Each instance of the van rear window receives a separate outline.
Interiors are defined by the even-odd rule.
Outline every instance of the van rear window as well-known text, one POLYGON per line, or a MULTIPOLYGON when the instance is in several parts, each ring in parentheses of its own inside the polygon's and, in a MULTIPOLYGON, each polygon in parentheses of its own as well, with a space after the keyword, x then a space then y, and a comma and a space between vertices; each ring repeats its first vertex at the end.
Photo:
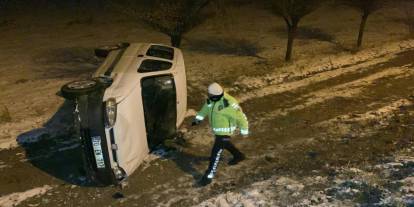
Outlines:
POLYGON ((165 61, 155 60, 151 59, 147 59, 143 61, 142 62, 138 70, 139 73, 154 72, 159 71, 168 70, 172 67, 172 63, 165 61))
POLYGON ((146 54, 148 56, 156 57, 171 60, 173 60, 174 56, 174 49, 169 47, 157 45, 152 45, 148 50, 146 54))

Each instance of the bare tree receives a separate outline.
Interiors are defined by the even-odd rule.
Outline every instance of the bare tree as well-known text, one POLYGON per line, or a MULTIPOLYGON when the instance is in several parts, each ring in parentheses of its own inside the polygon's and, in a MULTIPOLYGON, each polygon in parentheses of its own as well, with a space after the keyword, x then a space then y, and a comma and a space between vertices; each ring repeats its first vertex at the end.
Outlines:
POLYGON ((0 26, 1 26, 7 23, 6 19, 5 21, 4 19, 6 15, 5 16, 6 10, 6 8, 9 2, 9 0, 0 0, 0 26))
POLYGON ((402 7, 398 9, 401 9, 403 12, 404 16, 402 20, 402 21, 408 28, 409 35, 414 35, 414 0, 402 0, 399 6, 402 7))
POLYGON ((359 49, 362 45, 364 34, 365 28, 368 18, 371 14, 379 9, 383 6, 385 1, 383 0, 343 0, 343 2, 347 5, 352 7, 360 11, 361 13, 361 19, 357 43, 357 48, 359 49))
POLYGON ((286 52, 285 61, 290 61, 292 57, 293 46, 294 40, 296 36, 299 23, 301 19, 312 12, 317 9, 320 4, 321 0, 272 0, 272 11, 277 15, 282 17, 287 25, 288 35, 287 49, 286 52))
POLYGON ((0 10, 4 9, 10 1, 11 0, 0 0, 0 10))
POLYGON ((206 7, 211 0, 140 0, 123 0, 119 1, 113 1, 114 4, 122 8, 124 12, 145 23, 155 29, 169 36, 170 38, 171 45, 175 47, 180 47, 182 38, 184 34, 196 26, 202 20, 201 13, 202 9, 206 7))

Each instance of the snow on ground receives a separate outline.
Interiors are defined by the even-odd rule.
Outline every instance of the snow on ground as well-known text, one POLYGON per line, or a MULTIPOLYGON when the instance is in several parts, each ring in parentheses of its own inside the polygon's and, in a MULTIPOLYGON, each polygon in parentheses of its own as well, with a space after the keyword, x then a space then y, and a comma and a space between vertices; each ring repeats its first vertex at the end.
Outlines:
POLYGON ((48 185, 44 185, 44 186, 28 190, 24 192, 20 192, 14 193, 0 197, 0 206, 5 207, 11 207, 19 205, 22 202, 28 199, 36 196, 40 196, 44 194, 48 191, 52 189, 53 189, 53 187, 48 185))
MULTIPOLYGON (((295 48, 295 63, 276 67, 275 56, 282 56, 285 43, 284 22, 268 12, 260 9, 247 7, 230 8, 227 12, 230 18, 217 17, 207 20, 204 27, 196 28, 187 35, 183 43, 183 50, 185 55, 190 92, 203 89, 208 81, 226 81, 225 85, 231 91, 247 90, 266 87, 260 91, 252 92, 240 98, 242 101, 265 94, 267 89, 273 94, 275 84, 300 78, 362 62, 374 63, 373 58, 383 62, 397 52, 413 48, 413 40, 401 41, 405 31, 400 33, 390 32, 404 30, 404 25, 389 22, 384 17, 401 15, 392 10, 379 12, 367 26, 366 50, 361 51, 355 55, 346 50, 338 50, 338 45, 347 46, 354 42, 354 30, 341 30, 345 27, 324 21, 331 18, 320 18, 321 14, 354 25, 356 18, 350 18, 348 9, 342 9, 333 13, 331 8, 327 6, 312 14, 303 21, 303 29, 311 29, 317 25, 322 28, 308 31, 318 31, 323 36, 333 36, 328 39, 309 37, 305 34, 299 35, 295 48), (228 52, 227 44, 239 46, 236 41, 244 40, 257 54, 250 55, 228 52), (390 31, 382 31, 381 25, 388 22, 390 31), (208 46, 218 41, 217 48, 210 50, 208 46), (379 47, 372 47, 373 43, 385 43, 379 47), (276 25, 266 24, 270 21, 276 25), (259 75, 253 75, 260 70, 259 75)), ((166 36, 122 19, 122 17, 104 16, 94 20, 92 25, 87 24, 71 25, 67 24, 74 19, 72 14, 64 17, 59 13, 49 11, 37 13, 46 15, 33 18, 28 14, 17 17, 11 17, 13 24, 2 31, 2 36, 5 41, 1 56, 0 71, 2 75, 0 82, 1 96, 5 97, 0 104, 7 106, 12 117, 12 122, 0 124, 0 149, 13 148, 17 146, 16 138, 31 129, 41 128, 62 104, 63 100, 54 95, 65 82, 85 77, 100 63, 93 55, 92 48, 98 45, 120 41, 143 41, 169 43, 166 36), (108 26, 112 32, 107 34, 108 26), (44 17, 46 24, 42 23, 44 17)), ((43 132, 35 136, 21 137, 19 141, 36 140, 43 132)))
MULTIPOLYGON (((373 66, 388 62, 402 52, 414 49, 414 40, 401 41, 406 35, 401 29, 402 25, 390 20, 395 13, 387 11, 375 13, 367 26, 365 49, 355 54, 337 47, 353 45, 360 17, 343 8, 332 13, 332 8, 323 8, 305 19, 300 28, 313 29, 317 27, 325 35, 332 35, 334 41, 299 37, 295 45, 295 62, 291 64, 281 64, 286 41, 283 21, 266 11, 241 6, 227 12, 234 17, 211 19, 185 36, 182 47, 186 61, 191 107, 204 96, 206 84, 215 81, 221 81, 231 93, 237 94, 246 105, 248 101, 289 91, 296 91, 336 77, 371 70, 373 66), (245 40, 253 49, 260 48, 257 53, 252 55, 228 53, 227 41, 230 45, 239 40, 245 40), (219 48, 208 49, 214 42, 219 48), (385 24, 390 29, 383 30, 385 24)), ((408 203, 412 197, 413 177, 404 172, 412 172, 410 155, 383 163, 371 168, 335 168, 339 178, 333 179, 315 174, 299 178, 293 175, 275 175, 271 178, 254 183, 244 188, 228 191, 220 191, 228 185, 222 180, 246 171, 256 171, 248 166, 266 155, 261 154, 229 170, 221 167, 220 172, 233 172, 218 177, 212 187, 198 188, 193 187, 198 171, 205 168, 204 163, 189 166, 202 158, 190 158, 183 168, 177 161, 159 162, 166 156, 162 150, 148 156, 133 184, 138 184, 125 199, 113 200, 109 194, 95 199, 101 192, 94 188, 75 188, 82 198, 73 198, 70 202, 77 204, 133 205, 146 204, 150 206, 184 206, 179 202, 198 203, 209 206, 267 206, 271 205, 324 206, 354 206, 353 198, 361 198, 364 203, 408 203), (382 184, 380 175, 385 176, 396 183, 393 190, 382 184), (212 198, 202 202, 201 195, 210 194, 217 185, 219 190, 212 198), (166 181, 164 177, 174 177, 166 181)), ((167 37, 155 31, 150 31, 133 22, 111 17, 109 22, 104 16, 92 24, 67 25, 58 18, 51 17, 49 13, 39 12, 47 14, 43 25, 40 17, 26 17, 37 22, 23 21, 1 31, 4 43, 0 57, 0 96, 5 97, 0 104, 9 108, 13 121, 0 124, 0 149, 17 147, 16 137, 23 144, 54 136, 56 131, 49 129, 64 129, 65 123, 58 123, 52 127, 43 126, 59 109, 64 100, 54 95, 65 82, 85 77, 100 63, 91 55, 92 48, 98 45, 123 41, 168 43, 167 37)), ((337 97, 359 96, 364 88, 382 78, 400 78, 413 73, 407 68, 401 67, 374 72, 349 83, 331 84, 332 88, 309 91, 299 96, 305 105, 289 106, 287 110, 298 110, 337 97)), ((208 126, 201 126, 193 130, 187 130, 186 137, 191 144, 206 146, 213 140, 208 126)), ((375 111, 386 125, 388 121, 401 102, 394 102, 375 111)), ((63 203, 69 195, 65 195, 64 187, 58 187, 62 195, 48 197, 56 203, 63 203)), ((284 113, 272 108, 265 108, 270 115, 264 118, 274 118, 284 113)), ((358 119, 349 114, 344 118, 359 123, 378 118, 358 119)), ((52 150, 67 150, 78 146, 72 142, 52 150)), ((321 125, 345 125, 345 122, 325 122, 321 125)), ((43 176, 39 183, 49 182, 51 176, 43 176)), ((4 170, 10 163, 0 163, 0 169, 4 170)), ((182 154, 182 159, 193 154, 182 154)), ((37 176, 39 172, 27 170, 37 176)), ((58 114, 55 120, 65 117, 58 114)), ((45 158, 49 155, 30 159, 45 158)), ((194 115, 194 111, 190 111, 189 116, 194 115)), ((21 161, 29 161, 22 156, 21 161)), ((196 155, 201 154, 198 147, 196 155)), ((74 17, 70 13, 69 21, 74 17)), ((364 117, 366 113, 357 114, 364 117)), ((11 168, 7 175, 12 174, 11 168)), ((17 168, 18 164, 12 163, 17 168)))
MULTIPOLYGON (((252 77, 236 82, 234 87, 227 90, 229 91, 236 92, 241 90, 246 92, 240 92, 238 98, 241 103, 267 96, 300 90, 305 88, 312 84, 323 82, 344 75, 362 73, 377 69, 377 67, 372 67, 380 65, 395 58, 397 54, 414 48, 414 40, 398 43, 394 43, 389 46, 374 48, 362 53, 362 57, 356 56, 345 55, 345 57, 337 56, 338 62, 343 62, 344 64, 319 71, 319 67, 312 68, 303 75, 286 78, 276 78, 275 81, 271 79, 281 75, 276 75, 272 77, 272 75, 264 77, 265 81, 255 82, 258 78, 252 77), (347 60, 352 62, 348 64, 345 64, 347 60)), ((358 79, 331 87, 310 92, 295 98, 302 103, 291 107, 281 108, 274 110, 271 109, 264 115, 259 120, 255 120, 255 125, 259 125, 268 119, 273 119, 279 116, 285 116, 291 112, 296 111, 339 97, 356 97, 362 94, 366 87, 381 79, 391 77, 395 79, 403 78, 412 75, 414 72, 411 65, 406 65, 399 67, 387 68, 358 79)), ((206 143, 210 134, 206 128, 188 132, 187 137, 195 143, 202 144, 206 143)), ((195 111, 191 109, 188 114, 190 116, 195 114, 195 111)), ((286 74, 281 77, 289 77, 286 74)))
POLYGON ((357 135, 351 133, 351 129, 353 124, 357 123, 362 126, 369 126, 363 134, 366 135, 371 133, 375 133, 378 129, 388 126, 390 120, 394 117, 395 113, 399 113, 402 108, 412 105, 414 103, 410 100, 406 99, 399 99, 385 106, 383 106, 375 110, 373 110, 360 114, 349 114, 338 116, 329 120, 324 121, 316 124, 316 126, 322 127, 328 129, 330 133, 340 134, 349 136, 351 136, 347 138, 352 138, 357 135))
MULTIPOLYGON (((363 67, 361 64, 356 67, 350 67, 342 68, 337 70, 325 72, 321 74, 317 74, 313 76, 296 81, 289 82, 285 83, 281 82, 278 82, 274 84, 271 82, 260 84, 257 83, 251 84, 251 86, 249 82, 246 88, 254 89, 244 93, 238 97, 241 103, 252 99, 263 97, 269 95, 280 93, 293 90, 300 88, 305 87, 315 82, 319 82, 333 78, 337 76, 342 75, 347 72, 352 72, 363 67)), ((373 63, 369 62, 369 64, 377 64, 377 59, 373 63)), ((368 64, 364 64, 364 66, 369 65, 368 64)), ((387 59, 381 60, 386 61, 387 59)))
POLYGON ((11 167, 7 165, 0 164, 0 169, 5 168, 11 167))
POLYGON ((149 167, 150 167, 151 163, 153 163, 153 161, 165 158, 165 157, 167 154, 166 150, 164 149, 158 149, 153 151, 152 151, 144 160, 142 164, 140 166, 141 171, 143 171, 149 167))
MULTIPOLYGON (((268 112, 265 116, 261 121, 279 116, 285 116, 290 112, 295 111, 309 107, 316 104, 321 103, 334 98, 341 97, 354 97, 362 94, 365 88, 370 85, 377 80, 387 77, 392 77, 396 79, 405 77, 413 74, 414 72, 412 69, 402 68, 389 68, 387 70, 372 74, 366 77, 332 87, 311 92, 301 97, 297 97, 300 99, 302 104, 287 108, 278 109, 273 111, 268 112)), ((292 91, 297 87, 288 87, 292 85, 298 84, 294 82, 293 84, 287 83, 287 87, 281 85, 277 85, 278 87, 273 87, 274 90, 270 90, 272 94, 277 94, 286 91, 292 91)), ((296 81, 299 82, 308 82, 314 83, 318 80, 306 80, 296 81)))
MULTIPOLYGON (((249 206, 318 206, 322 207, 359 206, 414 206, 414 146, 398 152, 392 157, 384 158, 384 162, 359 166, 360 167, 345 166, 333 168, 332 177, 321 177, 318 172, 311 172, 314 176, 297 177, 293 175, 276 175, 269 179, 254 183, 245 188, 221 193, 194 206, 206 207, 249 206)), ((383 105, 376 109, 359 114, 346 114, 315 124, 319 126, 331 130, 329 133, 336 134, 338 138, 351 132, 350 125, 366 126, 370 123, 378 123, 378 127, 369 125, 366 130, 357 132, 352 136, 360 138, 366 137, 379 132, 393 119, 406 108, 413 105, 412 101, 407 99, 399 99, 383 105), (340 131, 336 128, 345 128, 340 131)), ((381 77, 390 71, 383 71, 344 85, 352 91, 356 83, 361 84, 372 83, 377 77, 381 77)), ((408 71, 392 69, 398 76, 408 71)), ((341 91, 342 85, 331 92, 341 91)))
POLYGON ((247 188, 236 191, 232 191, 226 192, 202 202, 195 206, 204 207, 253 206, 318 206, 322 207, 335 206, 414 206, 414 157, 409 156, 407 157, 396 157, 391 162, 380 164, 376 166, 365 166, 371 171, 366 171, 355 168, 341 168, 335 169, 337 175, 335 179, 318 176, 296 178, 281 176, 275 176, 267 180, 254 183, 247 188), (397 178, 384 177, 382 174, 384 170, 380 171, 374 170, 380 168, 386 169, 389 175, 403 171, 407 173, 397 178))
MULTIPOLYGON (((258 96, 263 96, 267 94, 266 91, 271 90, 266 87, 275 88, 268 85, 276 85, 290 80, 301 79, 312 76, 320 81, 329 78, 348 72, 355 71, 356 69, 365 68, 392 59, 396 53, 409 50, 414 48, 414 40, 408 40, 401 42, 397 42, 372 48, 359 52, 357 55, 353 54, 339 54, 317 61, 302 61, 294 63, 293 65, 284 67, 272 73, 256 77, 246 76, 242 76, 234 83, 235 88, 230 90, 260 89, 257 92, 253 91, 254 94, 240 97, 242 101, 258 96), (314 76, 319 73, 324 73, 324 76, 314 76), (333 72, 326 73, 331 70, 333 72)), ((295 87, 303 87, 307 84, 297 85, 295 87)))
POLYGON ((20 84, 13 90, 1 91, 7 100, 12 102, 12 107, 8 106, 12 118, 12 122, 1 123, 0 133, 0 149, 16 148, 20 142, 22 144, 36 142, 43 137, 57 136, 65 132, 70 125, 65 125, 64 122, 68 117, 65 118, 61 117, 59 118, 55 117, 54 122, 50 127, 50 119, 57 115, 61 115, 59 109, 54 109, 50 107, 44 107, 45 102, 53 102, 50 104, 57 105, 61 104, 62 100, 55 95, 57 91, 56 88, 59 88, 66 80, 48 80, 47 82, 38 80, 36 81, 30 81, 25 84, 20 84), (22 95, 17 98, 11 98, 16 96, 16 90, 25 95, 23 99, 22 95), (34 93, 32 92, 33 88, 38 90, 34 93))
MULTIPOLYGON (((241 189, 221 194, 202 203, 201 206, 267 206, 267 204, 285 206, 288 204, 293 204, 299 206, 308 206, 312 205, 327 206, 352 206, 353 201, 348 198, 357 198, 361 195, 364 197, 366 189, 372 189, 371 184, 367 184, 363 179, 357 179, 345 178, 334 182, 325 177, 320 176, 299 178, 287 175, 275 175, 273 178, 253 184, 245 189, 241 189), (320 188, 321 184, 324 188, 320 188)), ((323 102, 329 99, 340 96, 349 97, 360 95, 367 86, 371 85, 377 80, 390 77, 401 78, 412 74, 414 72, 410 68, 404 67, 394 67, 371 73, 353 81, 339 84, 324 89, 312 90, 298 98, 302 98, 304 104, 297 107, 308 107, 317 103, 323 102)), ((154 200, 160 200, 159 206, 168 206, 183 200, 192 200, 196 203, 201 201, 197 200, 202 193, 202 189, 194 190, 193 182, 194 177, 190 175, 177 177, 182 184, 176 186, 169 182, 159 185, 154 186, 153 191, 149 191, 147 196, 154 200), (174 196, 173 191, 178 188, 183 189, 190 189, 182 195, 174 196), (162 192, 158 192, 159 189, 166 190, 162 192)), ((291 91, 298 90, 311 84, 320 82, 348 73, 347 69, 351 72, 356 72, 357 68, 350 67, 353 69, 343 68, 337 70, 338 74, 332 75, 333 70, 307 77, 302 80, 277 84, 280 88, 293 83, 297 84, 290 88, 291 91), (302 86, 298 86, 300 81, 307 83, 302 86)), ((205 145, 211 141, 211 135, 207 126, 202 126, 196 130, 191 130, 186 133, 186 137, 193 144, 200 144, 205 145)), ((386 106, 374 111, 378 111, 373 119, 380 118, 384 118, 383 114, 397 109, 398 107, 411 104, 406 99, 401 101, 393 102, 386 106)), ((143 171, 153 165, 163 165, 158 162, 152 162, 163 158, 165 154, 162 151, 158 153, 150 154, 145 163, 141 166, 143 171)), ((401 193, 400 200, 386 201, 389 202, 409 202, 409 195, 401 193)), ((129 200, 141 199, 142 195, 134 194, 121 201, 126 203, 129 200)), ((272 118, 281 115, 280 112, 271 112, 263 119, 272 118)), ((403 186, 404 192, 410 190, 410 179, 408 178, 403 186)), ((365 170, 355 169, 349 169, 354 173, 366 172, 365 170)), ((382 59, 374 64, 385 62, 389 59, 382 59)), ((359 122, 365 121, 365 119, 357 119, 353 121, 359 122)), ((359 71, 371 70, 363 67, 359 71)), ((294 106, 291 110, 300 110, 294 106)), ((274 92, 270 94, 280 93, 284 91, 274 92)), ((377 193, 376 189, 372 192, 377 193)), ((388 56, 391 59, 393 55, 388 56)), ((341 173, 340 169, 336 170, 341 173)))

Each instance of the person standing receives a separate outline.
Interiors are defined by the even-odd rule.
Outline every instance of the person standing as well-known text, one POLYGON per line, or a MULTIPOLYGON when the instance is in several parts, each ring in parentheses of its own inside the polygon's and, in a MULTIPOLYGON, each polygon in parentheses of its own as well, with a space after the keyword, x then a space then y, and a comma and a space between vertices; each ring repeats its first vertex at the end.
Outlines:
POLYGON ((217 83, 211 83, 208 88, 208 99, 196 116, 192 123, 193 126, 200 124, 206 117, 208 117, 211 129, 215 137, 215 141, 211 153, 209 166, 200 181, 200 185, 205 186, 211 183, 215 175, 223 149, 228 150, 233 155, 233 159, 228 162, 229 165, 235 165, 244 160, 246 156, 236 148, 231 142, 231 137, 238 127, 240 129, 240 133, 243 137, 247 137, 249 133, 248 122, 247 118, 243 112, 237 100, 225 92, 221 86, 217 83))

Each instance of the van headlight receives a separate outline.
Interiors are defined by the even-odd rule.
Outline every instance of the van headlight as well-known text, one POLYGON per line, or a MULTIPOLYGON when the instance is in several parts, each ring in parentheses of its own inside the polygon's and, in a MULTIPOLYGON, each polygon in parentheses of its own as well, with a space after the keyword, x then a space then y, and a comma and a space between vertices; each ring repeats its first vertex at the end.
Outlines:
POLYGON ((115 125, 117 112, 117 107, 116 100, 113 98, 109 98, 105 103, 106 119, 106 123, 107 127, 113 127, 115 125))

